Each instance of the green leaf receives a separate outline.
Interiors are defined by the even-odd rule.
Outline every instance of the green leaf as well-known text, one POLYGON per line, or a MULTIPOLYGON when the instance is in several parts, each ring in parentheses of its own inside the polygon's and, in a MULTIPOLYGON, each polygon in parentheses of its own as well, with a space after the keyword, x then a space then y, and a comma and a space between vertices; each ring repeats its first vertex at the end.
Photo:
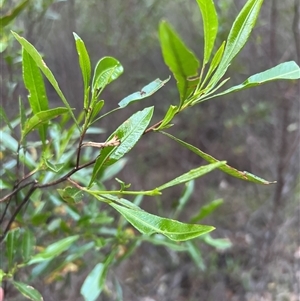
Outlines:
POLYGON ((167 127, 174 117, 178 112, 178 107, 176 106, 170 105, 170 106, 165 116, 162 121, 162 122, 158 128, 156 129, 159 130, 167 127))
POLYGON ((57 108, 39 112, 29 119, 27 121, 22 132, 22 137, 24 138, 29 132, 37 127, 41 124, 46 123, 50 120, 68 112, 69 112, 69 108, 59 107, 57 108))
POLYGON ((26 263, 29 260, 33 253, 35 245, 35 238, 33 234, 33 232, 28 229, 26 229, 24 233, 22 235, 22 253, 23 259, 26 263))
POLYGON ((10 122, 5 112, 3 107, 1 105, 0 110, 0 121, 1 125, 3 125, 3 121, 4 121, 12 132, 14 131, 10 122))
POLYGON ((65 202, 72 204, 73 203, 77 203, 83 200, 83 191, 77 188, 67 186, 69 187, 67 187, 63 189, 57 189, 57 190, 59 194, 65 202))
MULTIPOLYGON (((240 171, 226 164, 219 166, 218 168, 224 172, 236 178, 256 183, 263 184, 271 184, 276 183, 276 181, 272 182, 270 182, 245 171, 240 171)), ((199 156, 205 160, 210 163, 211 163, 221 162, 210 155, 202 151, 194 146, 187 143, 175 137, 170 134, 165 132, 160 132, 167 136, 176 141, 199 156)))
POLYGON ((222 59, 215 73, 211 79, 209 85, 212 89, 222 77, 224 75, 235 56, 239 53, 244 46, 248 39, 252 30, 255 25, 263 0, 248 0, 243 8, 237 17, 233 24, 229 34, 222 59))
POLYGON ((101 176, 101 180, 100 178, 101 183, 102 183, 113 178, 115 176, 123 169, 126 164, 128 160, 126 158, 122 158, 112 165, 107 167, 104 171, 102 175, 101 176))
POLYGON ((59 255, 70 247, 79 237, 79 235, 73 235, 75 236, 70 236, 66 238, 60 240, 50 245, 43 251, 33 256, 29 262, 26 264, 29 265, 47 260, 51 259, 58 256, 59 255))
POLYGON ((149 124, 152 117, 154 108, 152 107, 148 107, 141 111, 139 111, 134 114, 127 120, 114 132, 110 136, 106 141, 109 141, 115 137, 119 139, 121 143, 117 146, 112 146, 106 147, 102 149, 100 155, 97 159, 95 163, 91 179, 89 186, 94 182, 101 169, 103 165, 107 166, 111 165, 123 157, 127 153, 131 150, 141 137, 149 124))
POLYGON ((191 218, 190 222, 194 223, 197 222, 202 219, 209 215, 213 212, 220 206, 223 204, 223 200, 221 199, 217 199, 202 207, 200 209, 199 213, 191 218))
MULTIPOLYGON (((2 283, 3 279, 6 275, 6 274, 1 268, 0 271, 0 286, 2 283)), ((1 293, 0 295, 1 297, 1 293)))
POLYGON ((232 244, 230 240, 226 238, 222 238, 216 239, 212 238, 209 234, 206 234, 201 237, 201 238, 205 243, 216 248, 220 250, 224 250, 229 248, 233 245, 232 244))
POLYGON ((93 106, 92 111, 91 118, 91 122, 94 121, 94 120, 97 116, 103 107, 104 105, 104 100, 99 100, 101 101, 96 101, 93 106))
POLYGON ((102 263, 98 263, 88 275, 85 280, 81 288, 80 292, 83 297, 84 297, 85 301, 95 301, 98 297, 102 291, 103 287, 100 283, 100 281, 101 277, 104 272, 104 264, 102 263))
POLYGON ((84 43, 82 39, 74 32, 73 31, 74 40, 75 38, 76 47, 79 59, 79 62, 82 74, 84 86, 84 108, 86 108, 87 110, 88 104, 88 99, 89 95, 88 94, 89 90, 89 86, 91 75, 91 65, 89 55, 87 51, 84 43))
POLYGON ((70 115, 73 119, 79 130, 79 126, 70 106, 60 88, 54 76, 51 71, 46 64, 39 53, 31 43, 30 43, 24 38, 20 36, 16 33, 12 31, 12 33, 14 36, 18 41, 25 49, 35 62, 52 85, 63 102, 68 109, 68 111, 70 115))
POLYGON ((117 251, 118 250, 113 250, 110 254, 106 259, 104 263, 98 263, 87 277, 84 282, 81 288, 81 293, 84 297, 86 301, 93 301, 97 299, 104 287, 108 270, 110 265, 111 265, 115 258, 117 251))
POLYGON ((161 88, 169 81, 170 77, 168 79, 164 80, 157 79, 145 86, 139 91, 129 95, 120 101, 118 104, 122 109, 131 103, 132 103, 138 100, 140 100, 148 97, 152 95, 161 88))
POLYGON ((174 213, 173 218, 177 218, 177 217, 184 208, 189 200, 194 190, 194 180, 190 181, 185 184, 185 188, 183 193, 181 197, 179 198, 178 205, 174 213))
POLYGON ((65 163, 54 164, 50 162, 50 161, 45 158, 43 158, 43 161, 45 164, 52 172, 57 173, 61 171, 61 170, 65 165, 65 163))
POLYGON ((211 53, 213 49, 218 29, 218 19, 213 0, 197 0, 198 5, 200 9, 203 21, 204 37, 204 64, 207 64, 210 58, 211 53))
POLYGON ((10 269, 13 267, 14 263, 14 258, 15 254, 18 249, 18 245, 19 245, 18 241, 20 234, 20 230, 19 228, 15 228, 17 229, 10 230, 7 235, 6 238, 6 243, 5 254, 7 258, 8 262, 8 268, 10 269))
POLYGON ((199 249, 199 247, 194 244, 193 241, 186 241, 187 251, 195 263, 198 268, 202 271, 205 271, 206 268, 203 257, 199 249))
POLYGON ((241 84, 230 88, 224 91, 212 96, 215 97, 223 95, 242 90, 269 82, 277 80, 294 80, 300 78, 300 69, 298 65, 293 61, 288 61, 290 62, 285 62, 278 65, 272 68, 257 74, 253 75, 241 84))
MULTIPOLYGON (((26 88, 29 92, 28 100, 33 113, 35 114, 39 112, 48 110, 49 106, 48 105, 48 101, 44 84, 43 78, 39 69, 36 63, 23 47, 22 54, 23 59, 22 61, 23 71, 23 75, 24 83, 26 88)), ((45 124, 40 126, 39 131, 42 143, 45 144, 46 138, 47 125, 45 124)))
POLYGON ((189 50, 174 30, 166 21, 161 21, 159 28, 159 37, 161 45, 163 57, 166 64, 170 69, 174 76, 177 82, 177 86, 180 96, 181 101, 179 106, 181 107, 186 98, 191 92, 189 88, 188 82, 187 78, 193 77, 197 75, 200 64, 197 58, 191 50, 189 50))
POLYGON ((212 60, 207 73, 201 85, 201 87, 206 83, 210 76, 211 76, 218 66, 220 62, 223 55, 224 50, 225 46, 225 41, 224 41, 219 48, 215 54, 212 60))
POLYGON ((100 198, 105 199, 105 202, 109 203, 112 202, 121 204, 121 205, 130 209, 137 210, 142 210, 142 209, 132 202, 131 202, 126 199, 115 196, 115 195, 106 194, 104 195, 100 195, 100 198))
POLYGON ((28 299, 35 301, 43 301, 43 298, 39 292, 34 288, 33 287, 21 282, 14 281, 12 282, 15 288, 24 296, 28 299))
POLYGON ((221 166, 225 165, 226 161, 218 161, 218 162, 203 166, 193 169, 186 173, 156 188, 159 191, 163 190, 170 187, 183 183, 190 181, 194 179, 202 176, 221 166))
POLYGON ((36 63, 26 50, 23 47, 22 52, 23 78, 25 86, 30 93, 29 98, 29 103, 32 110, 34 114, 38 113, 38 112, 47 110, 49 108, 43 78, 39 69, 36 63))
POLYGON ((112 57, 107 56, 100 59, 95 68, 92 84, 93 93, 94 93, 98 90, 103 90, 108 84, 116 79, 122 74, 124 70, 122 65, 121 65, 119 61, 112 57))
POLYGON ((29 0, 24 0, 26 1, 21 2, 8 13, 7 15, 0 17, 0 28, 1 30, 16 18, 26 7, 29 3, 29 0))
POLYGON ((142 210, 135 210, 123 207, 114 203, 109 204, 115 209, 131 224, 139 231, 144 234, 150 235, 156 233, 162 234, 172 240, 177 241, 183 241, 195 238, 206 233, 210 232, 216 228, 209 226, 204 225, 188 224, 184 223, 174 220, 157 216, 146 212, 142 210))
POLYGON ((20 127, 22 132, 25 126, 26 120, 27 120, 25 108, 23 103, 21 99, 21 97, 19 97, 19 107, 20 123, 20 127))

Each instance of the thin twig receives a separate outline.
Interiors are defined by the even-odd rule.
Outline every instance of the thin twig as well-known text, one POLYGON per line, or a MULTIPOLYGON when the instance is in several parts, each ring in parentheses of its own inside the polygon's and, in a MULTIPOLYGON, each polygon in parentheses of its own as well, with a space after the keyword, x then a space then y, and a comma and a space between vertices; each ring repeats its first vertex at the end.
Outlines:
POLYGON ((29 190, 21 203, 20 203, 11 217, 2 235, 1 237, 0 235, 0 242, 1 244, 9 230, 11 225, 22 208, 27 202, 30 198, 32 194, 36 189, 37 187, 35 186, 36 182, 36 180, 32 185, 30 189, 29 190))
POLYGON ((110 146, 117 146, 121 143, 118 137, 116 136, 115 135, 112 139, 106 142, 100 142, 102 143, 94 142, 85 142, 81 144, 81 147, 86 147, 90 146, 91 147, 102 148, 110 146))
POLYGON ((2 198, 0 199, 0 203, 5 201, 11 197, 19 191, 28 186, 34 183, 36 181, 32 181, 30 182, 23 184, 25 185, 20 186, 12 191, 12 192, 8 194, 2 198))

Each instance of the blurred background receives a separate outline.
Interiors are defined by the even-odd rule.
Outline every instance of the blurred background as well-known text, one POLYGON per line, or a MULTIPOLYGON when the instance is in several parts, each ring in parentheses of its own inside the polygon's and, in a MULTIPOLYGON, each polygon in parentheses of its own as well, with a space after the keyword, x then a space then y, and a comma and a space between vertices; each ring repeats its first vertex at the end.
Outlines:
MULTIPOLYGON (((174 120, 175 125, 170 131, 178 137, 240 170, 245 170, 271 181, 276 180, 276 185, 261 186, 241 181, 216 171, 196 181, 193 194, 183 213, 178 218, 185 222, 202 206, 215 199, 223 198, 224 204, 202 223, 214 225, 217 229, 211 235, 216 238, 227 238, 233 246, 225 250, 217 250, 200 241, 198 247, 205 264, 200 269, 190 256, 166 248, 143 243, 132 256, 109 272, 117 277, 123 289, 124 300, 158 301, 169 300, 300 300, 300 222, 299 143, 300 139, 299 118, 299 82, 288 82, 280 81, 205 102, 183 113, 174 120)), ((118 59, 124 67, 125 71, 121 78, 109 86, 103 95, 106 111, 113 109, 122 98, 138 90, 156 78, 166 79, 171 73, 163 62, 158 37, 158 24, 163 18, 170 22, 190 48, 201 58, 203 46, 202 19, 195 0, 122 0, 91 0, 87 1, 71 0, 32 0, 10 27, 30 41, 43 55, 46 62, 56 77, 71 106, 82 110, 82 82, 72 32, 76 32, 84 41, 90 54, 93 67, 102 56, 112 56, 118 59)), ((256 26, 248 43, 229 69, 230 85, 239 84, 252 75, 285 61, 294 60, 299 64, 300 46, 299 0, 269 0, 264 3, 256 26)), ((203 163, 199 158, 163 136, 154 133, 145 136, 128 156, 128 161, 119 178, 131 183, 133 189, 149 189, 203 163)), ((21 50, 6 28, 1 33, 1 50, 0 71, 1 103, 10 117, 17 115, 17 103, 19 95, 25 100, 27 94, 22 83, 21 50)), ((163 117, 170 104, 177 104, 179 99, 174 78, 161 90, 145 101, 137 103, 111 117, 104 119, 97 125, 108 132, 98 141, 105 140, 107 135, 135 111, 154 104, 156 109, 153 123, 163 117)), ((79 293, 79 289, 86 274, 74 274, 67 286, 58 288, 51 284, 44 286, 42 281, 36 285, 46 300, 83 300, 79 293)), ((225 40, 236 16, 246 0, 215 0, 220 26, 216 43, 217 47, 225 40)), ((144 207, 152 212, 167 216, 182 194, 182 186, 166 192, 161 198, 154 201, 144 201, 144 207)), ((46 83, 50 106, 60 105, 60 100, 51 86, 46 83)), ((3 14, 17 4, 15 0, 3 1, 3 14)), ((102 295, 98 300, 114 300, 108 293, 102 295)))

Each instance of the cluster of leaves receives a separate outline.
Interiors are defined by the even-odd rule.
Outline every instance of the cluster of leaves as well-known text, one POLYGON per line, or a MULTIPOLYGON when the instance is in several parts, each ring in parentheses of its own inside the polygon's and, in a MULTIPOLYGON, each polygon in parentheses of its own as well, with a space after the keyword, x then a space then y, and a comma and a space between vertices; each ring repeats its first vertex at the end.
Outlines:
POLYGON ((102 249, 101 255, 94 258, 95 266, 82 285, 81 292, 85 300, 95 300, 102 291, 109 267, 129 256, 142 241, 149 241, 155 244, 165 245, 179 251, 188 251, 200 268, 204 267, 200 253, 191 239, 201 236, 202 240, 216 247, 227 247, 228 243, 222 240, 213 240, 208 234, 215 227, 195 224, 223 203, 218 199, 202 209, 191 219, 191 223, 181 223, 177 218, 193 190, 193 180, 217 169, 243 180, 263 184, 272 183, 247 172, 237 170, 186 142, 164 131, 169 128, 174 117, 182 111, 207 100, 278 79, 300 79, 300 67, 294 62, 287 62, 250 77, 241 84, 219 92, 219 90, 229 79, 224 76, 232 61, 245 45, 256 22, 263 0, 248 0, 234 22, 227 39, 212 55, 218 30, 218 19, 213 0, 197 0, 202 16, 204 32, 204 55, 202 63, 180 38, 171 25, 162 20, 159 27, 159 36, 164 60, 175 78, 180 98, 179 104, 170 106, 162 120, 150 126, 155 107, 147 107, 133 114, 102 142, 86 140, 89 135, 102 134, 103 130, 94 126, 95 122, 153 94, 165 85, 169 79, 164 80, 156 79, 143 88, 120 101, 117 108, 104 114, 100 113, 106 103, 101 97, 103 90, 123 73, 123 67, 117 59, 110 57, 101 58, 92 71, 89 55, 82 38, 73 33, 83 80, 83 110, 78 115, 70 106, 53 74, 33 45, 15 32, 11 32, 22 47, 22 60, 24 84, 29 93, 29 110, 25 110, 23 102, 19 100, 19 117, 10 121, 1 107, 1 117, 6 125, 1 128, 1 153, 3 164, 1 185, 4 193, 0 200, 0 204, 4 210, 0 217, 0 223, 5 223, 0 238, 4 243, 7 262, 0 271, 0 281, 10 282, 26 297, 32 300, 42 300, 40 293, 23 282, 18 271, 34 264, 29 282, 43 275, 48 283, 57 280, 69 272, 76 271, 83 265, 82 258, 87 252, 102 249), (130 190, 130 185, 118 179, 119 189, 109 190, 103 183, 116 176, 126 163, 125 156, 143 136, 152 132, 158 132, 174 140, 209 163, 188 171, 172 180, 150 190, 130 190), (140 208, 143 195, 152 196, 161 195, 165 189, 185 183, 186 188, 172 219, 151 214, 140 208), (43 76, 48 80, 61 99, 64 106, 53 108, 49 107, 43 76), (113 226, 114 218, 110 208, 121 214, 117 226, 113 226), (39 133, 39 141, 30 141, 30 133, 35 130, 39 133), (22 131, 19 139, 16 134, 18 126, 22 131), (138 230, 142 235, 137 235, 130 226, 138 230), (131 201, 124 197, 130 195, 135 198, 131 201), (61 233, 68 237, 61 239, 61 233))

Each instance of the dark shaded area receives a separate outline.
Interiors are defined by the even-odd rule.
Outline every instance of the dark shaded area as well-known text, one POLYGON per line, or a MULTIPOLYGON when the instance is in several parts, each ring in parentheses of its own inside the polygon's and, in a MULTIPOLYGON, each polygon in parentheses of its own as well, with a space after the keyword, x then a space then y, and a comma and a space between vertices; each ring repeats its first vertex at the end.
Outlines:
MULTIPOLYGON (((171 133, 217 158, 223 160, 240 170, 246 170, 269 180, 277 180, 277 185, 260 186, 243 182, 216 171, 196 181, 196 186, 193 196, 180 220, 187 221, 204 204, 221 196, 226 202, 204 223, 214 225, 217 229, 212 236, 229 238, 233 245, 228 251, 218 251, 199 241, 199 247, 206 265, 205 271, 201 271, 188 255, 145 243, 141 245, 133 255, 110 272, 106 290, 98 300, 117 300, 112 290, 114 278, 118 279, 123 289, 124 300, 156 301, 219 300, 299 300, 300 267, 299 146, 300 137, 299 122, 299 82, 277 82, 204 103, 176 118, 171 133)), ((15 27, 43 54, 48 65, 55 75, 72 107, 82 109, 82 83, 72 31, 76 32, 85 42, 94 67, 99 58, 107 55, 116 57, 124 66, 125 74, 117 81, 111 84, 102 96, 106 100, 105 111, 113 109, 122 98, 140 89, 155 78, 166 79, 170 73, 163 61, 157 36, 157 28, 161 19, 168 19, 190 47, 201 59, 203 42, 201 18, 195 1, 147 1, 129 0, 123 1, 107 0, 86 2, 69 0, 65 1, 39 1, 44 7, 32 4, 16 22, 15 27)), ((284 61, 293 60, 299 63, 299 0, 279 1, 265 1, 256 27, 248 43, 229 70, 230 85, 241 83, 252 74, 262 71, 284 61)), ((145 136, 128 156, 129 161, 119 177, 127 182, 131 181, 133 189, 149 189, 203 163, 199 158, 163 136, 154 133, 145 136)), ((1 56, 1 102, 10 117, 17 113, 17 100, 20 93, 25 100, 26 93, 21 83, 21 67, 19 54, 10 58, 10 50, 20 47, 12 40, 9 48, 1 56)), ((170 104, 177 104, 178 98, 174 79, 150 98, 101 121, 97 126, 106 129, 108 134, 135 111, 150 105, 156 105, 156 115, 153 123, 161 118, 170 104)), ((82 274, 69 274, 67 284, 54 283, 45 285, 41 279, 37 281, 36 286, 47 301, 58 300, 82 300, 79 289, 90 267, 82 274)), ((217 46, 226 38, 232 23, 245 1, 218 0, 216 4, 218 10, 220 27, 217 46)), ((157 202, 146 199, 143 204, 149 211, 166 216, 181 194, 181 186, 167 191, 157 202)), ((49 84, 48 95, 51 106, 56 106, 61 102, 49 84)), ((16 300, 13 291, 7 300, 16 300)))

